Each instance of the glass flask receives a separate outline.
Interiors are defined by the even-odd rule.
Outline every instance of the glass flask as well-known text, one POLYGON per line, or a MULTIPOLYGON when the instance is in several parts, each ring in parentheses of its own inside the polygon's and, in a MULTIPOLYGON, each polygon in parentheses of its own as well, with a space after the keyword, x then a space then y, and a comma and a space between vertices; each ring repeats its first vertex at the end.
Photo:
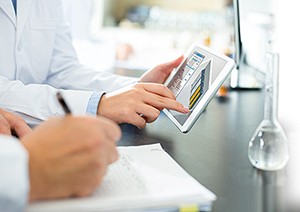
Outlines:
POLYGON ((278 112, 277 108, 278 104, 278 83, 279 61, 279 55, 276 53, 267 53, 267 66, 264 91, 265 91, 264 104, 264 117, 262 121, 257 128, 254 134, 249 143, 248 150, 248 156, 250 161, 253 166, 259 169, 273 171, 281 169, 287 164, 289 158, 287 138, 278 120, 277 114, 278 112))

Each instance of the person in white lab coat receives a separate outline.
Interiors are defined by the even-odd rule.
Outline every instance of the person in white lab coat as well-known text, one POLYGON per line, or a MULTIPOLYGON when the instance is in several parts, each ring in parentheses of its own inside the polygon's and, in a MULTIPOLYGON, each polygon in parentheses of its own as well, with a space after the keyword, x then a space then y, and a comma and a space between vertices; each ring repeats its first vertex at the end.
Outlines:
POLYGON ((117 159, 117 151, 114 143, 120 138, 121 132, 118 126, 113 122, 105 118, 85 117, 78 117, 68 116, 64 118, 54 118, 45 122, 32 131, 21 118, 15 115, 6 111, 0 109, 0 211, 6 212, 15 211, 24 211, 26 205, 28 201, 76 196, 85 196, 93 192, 101 182, 106 171, 108 165, 117 159), (20 141, 10 135, 12 128, 20 138, 20 141))
POLYGON ((18 112, 30 124, 35 124, 52 116, 62 115, 63 111, 54 97, 57 90, 61 89, 74 114, 97 114, 111 119, 117 123, 130 123, 142 128, 149 122, 153 122, 159 116, 159 111, 165 108, 173 109, 183 113, 188 113, 188 109, 176 101, 174 96, 168 88, 162 85, 172 70, 180 64, 182 57, 168 63, 160 65, 147 72, 139 79, 118 76, 105 72, 98 72, 87 68, 79 64, 74 50, 72 46, 70 33, 64 22, 61 1, 57 0, 17 0, 16 13, 10 0, 0 0, 0 107, 9 109, 18 112))

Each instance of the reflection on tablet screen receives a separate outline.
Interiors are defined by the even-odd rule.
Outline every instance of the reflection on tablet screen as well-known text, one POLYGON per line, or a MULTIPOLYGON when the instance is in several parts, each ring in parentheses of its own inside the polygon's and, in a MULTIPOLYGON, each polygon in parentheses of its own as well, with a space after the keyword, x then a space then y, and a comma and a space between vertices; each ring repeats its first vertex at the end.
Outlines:
POLYGON ((169 111, 179 123, 183 125, 196 107, 213 82, 224 67, 226 65, 226 61, 218 57, 207 52, 202 49, 195 49, 191 53, 187 59, 182 64, 173 78, 167 86, 173 93, 176 97, 177 101, 184 105, 184 106, 190 110, 190 113, 184 114, 171 110, 169 111))
POLYGON ((189 79, 186 83, 185 85, 180 91, 176 97, 177 101, 179 102, 189 109, 191 112, 187 114, 183 114, 175 111, 170 111, 175 118, 177 119, 179 123, 183 125, 186 120, 196 106, 208 89, 209 87, 210 78, 211 66, 211 61, 202 64, 196 69, 194 73, 189 79))

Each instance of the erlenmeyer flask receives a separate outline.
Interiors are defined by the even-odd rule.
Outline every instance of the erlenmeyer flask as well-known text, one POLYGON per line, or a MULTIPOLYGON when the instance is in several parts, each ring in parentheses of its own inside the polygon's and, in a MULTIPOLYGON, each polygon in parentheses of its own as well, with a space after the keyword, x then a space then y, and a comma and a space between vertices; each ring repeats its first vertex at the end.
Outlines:
POLYGON ((279 61, 279 55, 276 53, 267 53, 267 58, 268 64, 266 72, 265 85, 264 119, 257 128, 254 134, 249 143, 248 151, 248 155, 249 159, 253 166, 259 169, 266 170, 278 170, 284 167, 287 163, 289 158, 287 138, 278 120, 277 114, 278 112, 277 108, 278 104, 278 83, 279 61))

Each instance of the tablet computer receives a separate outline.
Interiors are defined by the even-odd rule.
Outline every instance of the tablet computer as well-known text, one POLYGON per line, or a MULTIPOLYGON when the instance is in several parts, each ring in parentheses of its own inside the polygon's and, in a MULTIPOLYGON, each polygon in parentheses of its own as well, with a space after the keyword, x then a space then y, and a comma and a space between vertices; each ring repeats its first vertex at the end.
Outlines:
POLYGON ((202 45, 193 44, 185 54, 184 60, 182 62, 170 75, 166 81, 165 84, 173 93, 178 101, 191 111, 187 114, 183 114, 173 110, 165 109, 163 111, 179 129, 181 131, 185 133, 189 131, 200 115, 211 100, 219 88, 228 77, 235 65, 235 62, 230 58, 224 55, 218 53, 202 45))

